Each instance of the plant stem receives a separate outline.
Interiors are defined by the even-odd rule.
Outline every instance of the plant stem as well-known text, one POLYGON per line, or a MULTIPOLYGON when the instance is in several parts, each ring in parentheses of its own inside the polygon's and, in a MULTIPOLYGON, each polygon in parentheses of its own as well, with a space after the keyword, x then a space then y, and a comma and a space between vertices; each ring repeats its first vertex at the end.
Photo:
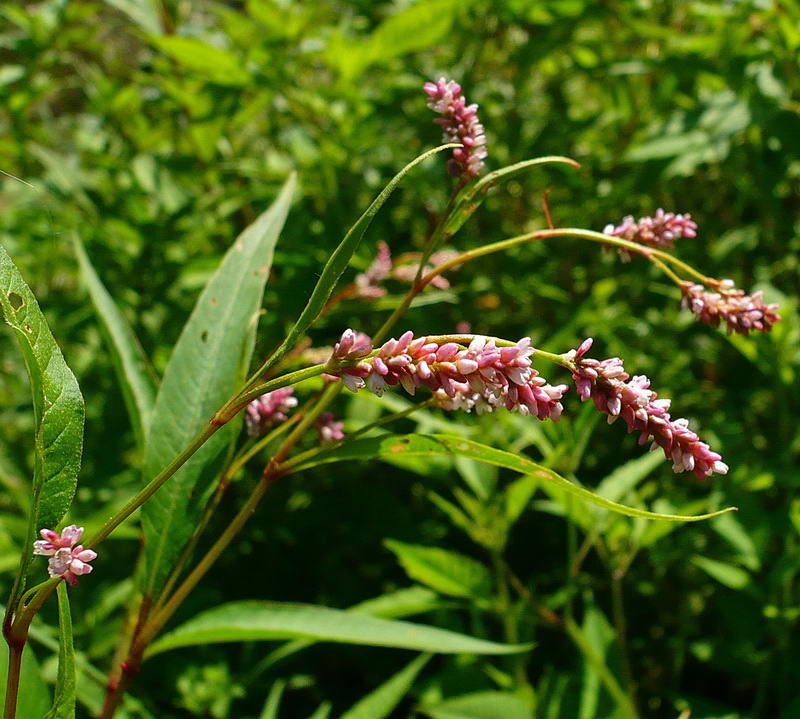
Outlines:
POLYGON ((15 719, 16 713, 20 679, 22 658, 25 646, 25 641, 9 641, 8 645, 9 649, 8 669, 4 713, 4 719, 15 719))
POLYGON ((100 719, 111 719, 133 677, 138 673, 148 645, 228 546, 250 518, 269 487, 282 475, 280 463, 322 412, 341 390, 341 385, 329 385, 322 394, 317 403, 302 419, 281 445, 265 469, 261 479, 246 502, 222 534, 170 597, 152 615, 134 639, 126 660, 123 664, 123 675, 117 685, 110 685, 100 719))
POLYGON ((183 569, 194 551, 201 536, 219 505, 232 480, 243 466, 279 436, 286 431, 302 417, 302 413, 297 413, 263 437, 239 453, 231 462, 221 475, 213 497, 208 503, 191 538, 184 548, 155 604, 156 611, 160 606, 165 597, 169 596, 183 569))

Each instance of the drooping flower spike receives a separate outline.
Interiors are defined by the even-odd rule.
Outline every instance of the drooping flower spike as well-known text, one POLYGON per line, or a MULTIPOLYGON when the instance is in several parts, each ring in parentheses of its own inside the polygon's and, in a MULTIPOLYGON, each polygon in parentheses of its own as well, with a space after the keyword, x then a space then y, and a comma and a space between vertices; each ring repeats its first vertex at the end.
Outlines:
POLYGON ((724 320, 729 334, 733 332, 744 335, 754 330, 766 332, 770 331, 773 325, 782 318, 776 313, 780 306, 776 304, 766 304, 763 299, 763 293, 759 291, 748 296, 743 290, 736 289, 732 280, 721 280, 718 291, 708 291, 703 285, 686 282, 682 283, 683 305, 705 323, 718 328, 724 320))
POLYGON ((97 557, 97 553, 78 544, 84 532, 84 528, 73 525, 64 528, 60 534, 50 529, 40 529, 41 540, 34 541, 34 555, 49 556, 48 573, 51 578, 61 577, 67 581, 73 586, 77 585, 79 576, 91 573, 94 569, 89 563, 97 557))
POLYGON ((444 142, 462 143, 463 147, 454 149, 452 158, 448 163, 449 172, 455 176, 476 177, 484 170, 484 160, 487 156, 484 128, 477 115, 478 104, 467 105, 466 100, 461 93, 461 86, 456 82, 443 77, 435 82, 426 82, 422 88, 429 97, 428 107, 442 116, 434 121, 442 127, 444 142))
POLYGON ((264 434, 270 428, 287 421, 289 411, 298 405, 298 400, 293 396, 294 390, 291 386, 266 393, 251 402, 247 405, 245 417, 248 433, 251 437, 257 437, 264 434))
POLYGON ((607 414, 610 424, 620 417, 626 422, 628 432, 638 432, 640 445, 652 440, 651 450, 661 447, 666 457, 672 461, 674 472, 693 471, 700 480, 713 473, 726 474, 729 468, 722 460, 721 455, 711 450, 689 427, 686 419, 671 419, 669 412, 671 401, 667 399, 657 399, 657 394, 650 389, 650 380, 645 376, 630 376, 625 370, 621 358, 611 358, 600 361, 584 357, 593 344, 591 337, 565 356, 574 362, 573 378, 582 401, 591 399, 599 410, 607 414))
POLYGON ((347 329, 334 351, 328 373, 340 377, 350 390, 355 392, 365 387, 379 396, 389 387, 400 385, 412 396, 422 386, 433 391, 440 405, 446 409, 486 412, 501 407, 526 415, 531 414, 541 419, 558 419, 563 409, 560 400, 567 389, 567 385, 551 386, 532 368, 530 357, 534 352, 529 338, 524 338, 513 346, 497 347, 494 340, 478 336, 465 348, 453 342, 441 344, 430 341, 425 336, 415 339, 411 331, 388 341, 374 354, 364 347, 359 348, 362 354, 348 359, 354 364, 343 367, 336 366, 344 357, 342 348, 350 346, 356 333, 347 329))

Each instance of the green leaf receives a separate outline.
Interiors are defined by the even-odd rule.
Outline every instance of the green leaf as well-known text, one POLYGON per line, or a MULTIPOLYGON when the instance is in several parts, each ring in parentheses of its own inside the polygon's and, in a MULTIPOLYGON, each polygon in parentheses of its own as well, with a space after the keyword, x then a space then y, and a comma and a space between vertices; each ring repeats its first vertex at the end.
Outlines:
MULTIPOLYGON (((42 719, 51 706, 50 692, 42 676, 39 664, 30 646, 27 646, 23 655, 19 690, 18 694, 17 719, 42 719)), ((0 647, 0 706, 4 705, 6 694, 6 679, 8 671, 8 652, 4 641, 0 647)))
POLYGON ((434 706, 428 707, 423 707, 422 711, 432 719, 496 719, 500 716, 504 719, 531 719, 531 712, 525 703, 517 697, 509 693, 488 691, 469 694, 455 698, 446 700, 434 706))
POLYGON ((322 703, 308 719, 328 719, 332 708, 332 706, 329 702, 322 703))
POLYGON ((571 158, 560 156, 544 156, 523 161, 491 172, 476 182, 465 187, 459 195, 455 205, 447 220, 443 235, 451 238, 465 223, 483 202, 491 189, 502 181, 511 179, 533 167, 544 164, 567 164, 576 168, 580 168, 580 164, 571 158))
POLYGON ((44 719, 74 719, 76 702, 76 677, 72 625, 67 584, 61 581, 57 587, 59 615, 59 660, 55 694, 52 707, 44 719))
MULTIPOLYGON (((287 180, 273 205, 238 237, 198 299, 193 311, 179 338, 165 371, 156 401, 144 458, 144 480, 150 480, 184 449, 206 424, 214 413, 242 384, 251 359, 264 288, 271 266, 274 248, 286 217, 295 187, 293 175, 287 180)), ((213 477, 239 429, 235 422, 219 430, 142 508, 142 524, 144 532, 145 590, 149 595, 160 588, 173 562, 192 533, 203 506, 204 490, 213 477)))
POLYGON ((249 75, 243 68, 242 60, 234 54, 208 44, 196 38, 171 35, 169 36, 151 36, 150 40, 154 46, 190 71, 206 80, 220 85, 237 86, 245 86, 249 81, 249 75))
POLYGON ((286 680, 277 680, 272 685, 259 719, 278 719, 278 715, 281 699, 286 686, 286 680))
POLYGON ((431 587, 442 593, 455 596, 488 601, 491 596, 492 584, 491 575, 486 567, 473 559, 451 551, 438 548, 409 544, 394 540, 386 540, 383 544, 395 554, 408 575, 413 579, 431 587))
POLYGON ((340 719, 384 719, 389 716, 412 686, 417 676, 431 658, 432 654, 421 654, 401 670, 384 683, 357 702, 353 707, 342 715, 340 719))
POLYGON ((711 577, 730 589, 739 590, 743 589, 750 583, 751 579, 750 575, 746 570, 729 563, 716 560, 699 555, 692 558, 692 563, 707 573, 711 577))
POLYGON ((457 14, 467 3, 463 0, 420 0, 409 7, 389 17, 365 40, 359 41, 349 37, 343 37, 329 46, 327 55, 330 62, 336 66, 345 80, 352 81, 363 73, 371 64, 385 63, 393 58, 430 47, 441 41, 450 31, 457 14))
POLYGON ((32 499, 27 532, 16 589, 21 589, 25 573, 31 557, 31 546, 37 530, 43 527, 55 527, 67 511, 75 494, 83 441, 84 409, 83 399, 76 379, 67 365, 33 294, 4 248, 0 247, 0 305, 6 321, 14 330, 23 354, 32 389, 35 426, 34 474, 32 488, 32 499))
POLYGON ((400 648, 440 653, 507 654, 528 651, 528 645, 501 644, 426 625, 396 620, 381 619, 352 612, 311 605, 258 601, 228 603, 202 613, 156 641, 149 649, 149 656, 175 648, 223 642, 279 640, 297 638, 361 645, 400 648))
POLYGON ((403 435, 384 435, 379 437, 353 441, 329 452, 322 453, 308 462, 293 468, 295 472, 314 466, 348 460, 365 460, 378 457, 428 456, 443 455, 464 456, 541 479, 558 487, 588 503, 628 516, 672 522, 693 522, 709 519, 736 509, 732 507, 710 513, 690 516, 669 514, 660 514, 620 504, 600 496, 562 477, 550 469, 533 462, 527 458, 459 437, 440 435, 407 434, 403 435))
POLYGON ((124 13, 145 31, 156 35, 161 33, 162 29, 157 2, 157 0, 105 0, 106 4, 116 8, 124 13))
POLYGON ((452 144, 446 144, 423 153, 403 168, 386 186, 352 227, 331 255, 322 272, 303 311, 283 342, 259 371, 262 372, 280 361, 291 348, 295 346, 325 307, 341 275, 347 267, 363 236, 375 216, 406 174, 412 169, 430 157, 444 150, 459 146, 452 144))
POLYGON ((656 452, 649 452, 621 465, 599 483, 596 490, 598 494, 612 501, 618 501, 622 499, 631 491, 657 467, 663 464, 663 456, 656 452))
POLYGON ((139 447, 143 450, 147 431, 155 400, 156 391, 154 378, 149 371, 149 362, 135 334, 97 274, 77 235, 73 239, 82 277, 87 287, 107 345, 139 447))

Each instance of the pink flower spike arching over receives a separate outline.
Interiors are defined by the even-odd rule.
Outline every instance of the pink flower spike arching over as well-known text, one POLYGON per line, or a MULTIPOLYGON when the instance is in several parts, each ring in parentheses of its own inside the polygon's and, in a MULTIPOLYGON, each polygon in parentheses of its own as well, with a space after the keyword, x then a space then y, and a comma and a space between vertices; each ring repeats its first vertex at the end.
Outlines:
POLYGON ((89 563, 97 557, 97 553, 78 544, 84 532, 84 528, 71 525, 64 528, 60 534, 50 529, 40 529, 41 540, 34 541, 34 555, 49 556, 48 573, 51 578, 62 577, 73 586, 77 585, 79 576, 91 573, 93 568, 89 563))
POLYGON ((315 425, 320 439, 324 443, 328 443, 338 441, 344 439, 345 435, 344 431, 344 423, 336 420, 333 412, 323 412, 316 421, 315 425))
POLYGON ((650 380, 644 376, 631 377, 625 370, 621 358, 611 358, 600 361, 584 357, 593 344, 591 338, 584 341, 577 350, 568 353, 567 358, 574 362, 573 378, 582 401, 591 399, 599 410, 609 416, 609 424, 621 417, 626 424, 629 432, 638 432, 640 445, 652 439, 651 449, 661 447, 667 459, 672 460, 674 472, 693 471, 700 480, 713 473, 726 474, 729 470, 720 455, 709 448, 689 427, 686 419, 671 419, 669 412, 671 401, 667 399, 657 399, 657 394, 650 389, 650 380))
POLYGON ((294 390, 291 386, 266 393, 251 402, 247 405, 245 416, 248 433, 251 437, 257 437, 265 433, 269 429, 288 420, 288 413, 298 404, 298 400, 294 396, 294 390))
POLYGON ((724 321, 729 334, 733 332, 744 335, 754 330, 769 332, 774 324, 782 318, 776 313, 780 306, 776 304, 766 304, 763 299, 763 293, 759 291, 747 296, 743 290, 736 289, 732 280, 721 280, 718 291, 707 291, 703 285, 684 282, 681 286, 683 297, 682 305, 698 317, 701 322, 717 327, 724 321))
POLYGON ((478 104, 467 105, 466 100, 461 93, 461 86, 456 82, 443 77, 435 82, 425 82, 423 89, 429 98, 427 107, 442 116, 434 121, 442 127, 444 142, 462 143, 463 147, 454 149, 452 158, 448 163, 448 169, 453 176, 477 177, 484 169, 484 160, 487 156, 484 128, 477 115, 478 104))
POLYGON ((678 214, 671 212, 665 212, 660 207, 654 217, 646 216, 635 222, 633 216, 626 216, 620 225, 616 226, 609 224, 603 230, 604 234, 611 235, 654 248, 662 249, 671 248, 676 240, 684 237, 691 238, 696 237, 697 224, 692 220, 689 214, 678 214))
POLYGON ((415 338, 409 330, 397 339, 390 339, 371 357, 365 357, 352 366, 332 369, 331 373, 340 376, 351 392, 366 387, 379 396, 388 388, 399 385, 410 394, 415 394, 418 388, 425 387, 434 392, 440 406, 446 409, 486 412, 499 407, 544 419, 558 420, 563 409, 560 400, 567 389, 566 385, 551 386, 532 368, 530 357, 534 352, 528 337, 511 346, 497 347, 493 338, 475 337, 467 349, 453 342, 440 344, 425 337, 415 338))

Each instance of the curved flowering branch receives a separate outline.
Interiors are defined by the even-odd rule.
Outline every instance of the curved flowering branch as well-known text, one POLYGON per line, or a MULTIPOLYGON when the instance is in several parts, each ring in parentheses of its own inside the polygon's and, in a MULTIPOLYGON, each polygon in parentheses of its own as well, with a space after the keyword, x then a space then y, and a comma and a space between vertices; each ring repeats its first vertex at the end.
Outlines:
POLYGON ((712 451, 689 427, 686 419, 671 419, 669 412, 671 401, 667 399, 657 399, 657 394, 650 389, 650 380, 644 375, 631 377, 626 371, 620 358, 611 358, 600 361, 584 357, 594 341, 590 338, 565 356, 574 361, 573 378, 582 401, 591 399, 597 408, 609 416, 609 424, 621 417, 626 424, 629 432, 639 432, 639 444, 652 440, 651 450, 661 446, 666 458, 672 460, 674 472, 693 471, 700 480, 713 473, 727 474, 728 468, 718 453, 712 451))
POLYGON ((463 176, 467 179, 478 176, 484 169, 484 160, 487 156, 484 128, 477 115, 478 105, 473 103, 467 106, 465 97, 461 93, 461 86, 456 82, 442 77, 438 81, 425 83, 423 89, 429 98, 428 107, 442 116, 434 121, 442 127, 445 142, 460 143, 463 147, 454 149, 452 158, 448 163, 448 169, 453 176, 463 176))

